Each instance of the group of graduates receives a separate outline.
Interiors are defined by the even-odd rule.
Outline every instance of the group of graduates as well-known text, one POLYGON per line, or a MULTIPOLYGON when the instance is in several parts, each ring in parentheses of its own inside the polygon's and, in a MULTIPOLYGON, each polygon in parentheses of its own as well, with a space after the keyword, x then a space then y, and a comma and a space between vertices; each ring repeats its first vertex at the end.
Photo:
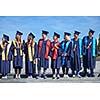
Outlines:
POLYGON ((42 37, 43 38, 39 39, 38 44, 36 43, 34 39, 35 37, 33 33, 29 33, 28 35, 27 42, 25 42, 22 38, 23 33, 19 31, 16 32, 15 38, 13 41, 9 41, 9 36, 5 34, 3 34, 3 37, 1 42, 0 43, 0 72, 2 76, 2 77, 7 78, 8 74, 9 75, 11 68, 11 61, 13 61, 13 67, 15 71, 15 78, 20 78, 22 67, 23 69, 23 53, 25 56, 25 75, 29 78, 35 77, 36 79, 41 78, 42 75, 44 79, 48 78, 47 77, 46 72, 49 67, 49 61, 51 57, 51 61, 52 77, 53 79, 57 78, 58 80, 60 77, 60 73, 59 75, 60 69, 62 67, 63 77, 69 77, 69 75, 72 75, 72 77, 80 77, 84 76, 94 77, 94 71, 96 63, 97 47, 97 41, 93 36, 94 32, 96 32, 91 29, 90 29, 87 36, 83 37, 83 39, 80 39, 79 36, 80 32, 76 31, 74 33, 74 37, 75 38, 71 39, 70 38, 71 33, 67 32, 64 32, 64 40, 60 42, 59 43, 60 34, 54 32, 53 39, 52 43, 48 37, 49 32, 47 31, 42 30, 42 37), (36 72, 36 67, 37 65, 38 73, 36 73, 36 72), (42 74, 41 69, 43 66, 43 74, 42 74), (83 60, 83 68, 81 64, 81 63, 83 60))

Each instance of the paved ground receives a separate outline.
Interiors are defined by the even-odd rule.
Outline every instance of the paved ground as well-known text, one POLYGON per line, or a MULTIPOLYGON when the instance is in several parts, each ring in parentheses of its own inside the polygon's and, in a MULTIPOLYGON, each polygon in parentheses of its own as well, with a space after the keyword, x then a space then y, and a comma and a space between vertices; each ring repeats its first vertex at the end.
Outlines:
MULTIPOLYGON (((11 75, 8 76, 8 79, 0 79, 0 83, 44 83, 42 82, 49 83, 100 83, 100 77, 97 77, 100 72, 100 61, 99 59, 96 63, 95 76, 96 77, 90 78, 91 77, 81 78, 77 78, 79 77, 74 78, 70 77, 71 78, 65 78, 61 77, 60 79, 51 79, 53 78, 49 76, 51 76, 51 69, 49 69, 47 70, 48 78, 46 79, 40 78, 42 79, 35 79, 33 78, 34 79, 29 79, 24 77, 24 71, 25 71, 23 67, 22 75, 23 74, 21 79, 15 79, 13 78, 13 74, 14 72, 12 67, 11 71, 11 75)), ((60 72, 62 75, 61 69, 60 72)))

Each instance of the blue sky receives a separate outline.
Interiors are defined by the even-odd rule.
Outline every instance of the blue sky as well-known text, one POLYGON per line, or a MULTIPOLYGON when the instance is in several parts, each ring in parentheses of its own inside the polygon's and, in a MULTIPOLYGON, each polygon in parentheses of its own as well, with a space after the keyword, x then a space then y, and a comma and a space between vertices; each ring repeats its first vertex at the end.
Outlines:
POLYGON ((72 38, 75 30, 76 30, 81 32, 80 37, 81 38, 86 35, 88 34, 89 28, 90 28, 96 31, 94 35, 97 39, 100 32, 100 17, 98 16, 0 16, 0 41, 1 39, 3 34, 6 34, 10 36, 10 40, 13 40, 15 36, 17 30, 18 30, 24 33, 23 37, 26 41, 27 37, 27 36, 29 32, 33 32, 34 33, 36 37, 35 39, 37 42, 40 37, 41 39, 41 32, 42 30, 46 30, 50 32, 49 33, 48 37, 52 40, 52 37, 54 32, 58 32, 61 36, 60 41, 64 39, 63 38, 64 31, 70 32, 72 34, 71 36, 72 38))

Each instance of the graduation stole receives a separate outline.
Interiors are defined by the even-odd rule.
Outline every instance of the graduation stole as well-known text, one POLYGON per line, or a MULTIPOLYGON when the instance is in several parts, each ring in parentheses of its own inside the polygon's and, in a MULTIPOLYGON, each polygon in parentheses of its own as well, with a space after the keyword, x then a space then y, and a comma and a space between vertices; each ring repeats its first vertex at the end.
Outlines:
MULTIPOLYGON (((63 50, 63 54, 66 54, 66 52, 70 43, 70 39, 66 44, 65 48, 64 46, 65 42, 62 43, 61 46, 63 50)), ((65 62, 65 57, 62 57, 62 66, 65 62)))
POLYGON ((53 45, 56 45, 58 48, 60 44, 60 42, 54 43, 56 44, 54 44, 53 41, 51 45, 53 49, 52 58, 55 59, 56 59, 57 55, 57 50, 59 49, 55 48, 55 46, 53 45))
MULTIPOLYGON (((92 47, 92 56, 96 57, 94 56, 96 56, 96 51, 95 53, 96 46, 95 48, 96 44, 96 40, 93 36, 92 41, 92 45, 91 43, 92 47)), ((85 46, 89 45, 88 44, 88 37, 85 37, 85 46)), ((84 53, 85 55, 86 53, 86 48, 84 53)))
MULTIPOLYGON (((80 39, 78 39, 79 45, 79 49, 80 57, 82 57, 82 40, 80 39)), ((72 39, 72 48, 74 48, 74 39, 72 39)))
POLYGON ((3 50, 4 46, 2 42, 0 43, 2 50, 2 59, 3 61, 6 60, 8 61, 8 56, 11 45, 11 41, 8 41, 6 55, 4 50, 4 48, 3 50))
POLYGON ((35 41, 32 41, 32 45, 27 44, 28 50, 29 61, 33 61, 34 51, 34 49, 35 41))
MULTIPOLYGON (((17 49, 16 51, 17 44, 17 40, 15 38, 13 41, 14 47, 15 45, 14 52, 14 56, 17 56, 17 49)), ((22 56, 23 55, 22 50, 20 47, 20 56, 22 56)), ((21 43, 23 43, 23 40, 21 40, 21 43)))
POLYGON ((61 45, 62 49, 63 49, 63 53, 66 54, 66 52, 70 43, 70 41, 67 42, 65 48, 64 45, 65 44, 64 41, 61 45))
MULTIPOLYGON (((50 48, 50 43, 51 43, 49 39, 48 38, 46 45, 46 49, 45 58, 48 59, 49 52, 50 48)), ((41 54, 42 44, 43 43, 43 39, 42 38, 39 42, 38 48, 39 50, 39 54, 41 54)))

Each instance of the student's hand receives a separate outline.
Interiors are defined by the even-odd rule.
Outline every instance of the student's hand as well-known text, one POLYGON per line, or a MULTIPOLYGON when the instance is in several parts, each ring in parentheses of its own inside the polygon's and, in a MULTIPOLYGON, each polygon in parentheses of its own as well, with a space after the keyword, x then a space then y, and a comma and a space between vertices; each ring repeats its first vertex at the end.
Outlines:
POLYGON ((65 57, 69 55, 67 54, 66 52, 65 57))
POLYGON ((15 49, 18 49, 20 47, 16 46, 15 49))
POLYGON ((54 47, 57 49, 59 49, 59 48, 55 43, 54 47))
POLYGON ((89 49, 89 47, 85 46, 86 49, 89 49))
POLYGON ((36 58, 33 60, 34 64, 36 64, 36 58))
POLYGON ((64 56, 64 54, 61 54, 61 56, 64 56))
POLYGON ((37 58, 37 60, 40 60, 40 58, 37 58))
POLYGON ((3 46, 2 50, 5 50, 5 46, 3 46))
POLYGON ((48 60, 49 59, 52 57, 48 56, 48 60))
POLYGON ((52 52, 54 49, 55 48, 52 48, 52 52))

